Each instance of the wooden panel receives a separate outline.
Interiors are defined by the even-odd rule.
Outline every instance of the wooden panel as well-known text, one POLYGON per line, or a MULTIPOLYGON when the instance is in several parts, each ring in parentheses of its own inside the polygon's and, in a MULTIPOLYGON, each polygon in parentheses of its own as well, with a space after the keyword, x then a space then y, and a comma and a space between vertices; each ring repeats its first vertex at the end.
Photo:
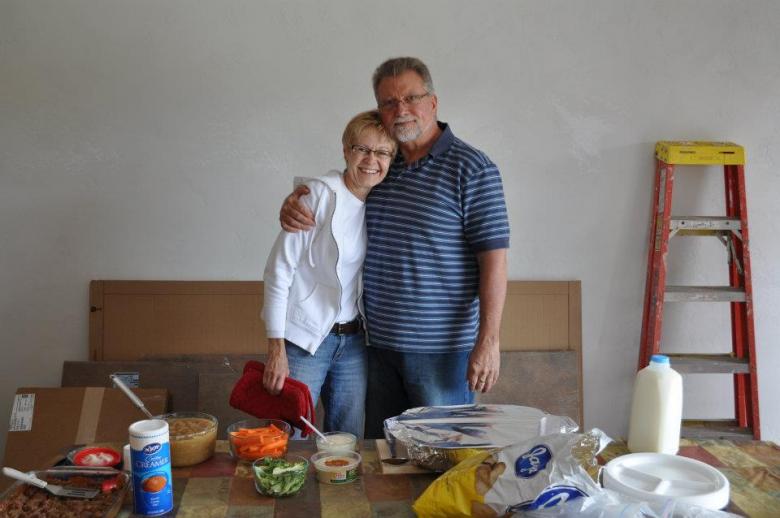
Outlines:
POLYGON ((153 335, 154 311, 154 297, 150 295, 127 296, 120 294, 109 294, 104 291, 103 322, 103 350, 101 356, 101 360, 134 360, 141 351, 148 348, 160 351, 160 345, 156 343, 153 335))
POLYGON ((501 329, 501 347, 502 351, 525 350, 572 350, 578 347, 575 341, 579 335, 579 281, 572 282, 562 281, 509 281, 501 329), (577 315, 571 315, 572 311, 577 311, 577 315), (572 306, 572 300, 576 300, 576 304, 572 306), (573 294, 572 289, 578 291, 573 294), (574 324, 578 329, 573 329, 574 324))
POLYGON ((580 356, 578 351, 510 351, 501 353, 501 370, 498 382, 491 392, 477 395, 477 400, 484 403, 513 404, 538 408, 554 415, 568 416, 581 425, 583 424, 581 389, 581 377, 579 373, 580 356))
POLYGON ((102 360, 103 348, 103 316, 102 309, 104 305, 103 298, 103 287, 104 283, 101 281, 94 281, 90 283, 90 304, 89 327, 89 360, 102 360))
POLYGON ((61 387, 112 387, 113 383, 109 377, 113 373, 122 372, 126 373, 130 372, 138 374, 139 388, 166 388, 169 395, 168 407, 170 411, 195 411, 198 407, 198 371, 194 365, 183 362, 176 362, 164 360, 156 361, 91 361, 87 362, 67 361, 63 362, 61 387))
POLYGON ((568 315, 569 343, 569 349, 576 350, 581 350, 582 344, 582 326, 581 303, 581 281, 571 281, 568 283, 569 289, 569 311, 568 315))
POLYGON ((569 324, 570 346, 571 350, 576 351, 576 356, 577 360, 576 365, 577 370, 579 423, 581 427, 584 427, 584 405, 583 396, 584 396, 582 340, 581 290, 581 281, 571 281, 569 284, 569 324))
MULTIPOLYGON (((265 330, 261 318, 263 283, 254 281, 92 281, 90 288, 90 358, 97 360, 133 360, 148 358, 206 354, 261 354, 266 352, 265 330)), ((509 281, 501 331, 501 347, 503 351, 529 350, 579 350, 581 345, 580 281, 509 281)))
POLYGON ((102 286, 101 299, 92 298, 90 303, 96 309, 92 314, 92 318, 101 322, 90 324, 90 345, 94 352, 92 358, 102 360, 136 360, 142 358, 165 357, 188 354, 260 354, 266 351, 265 331, 260 315, 262 304, 262 282, 154 281, 93 281, 92 295, 98 292, 97 285, 102 286))

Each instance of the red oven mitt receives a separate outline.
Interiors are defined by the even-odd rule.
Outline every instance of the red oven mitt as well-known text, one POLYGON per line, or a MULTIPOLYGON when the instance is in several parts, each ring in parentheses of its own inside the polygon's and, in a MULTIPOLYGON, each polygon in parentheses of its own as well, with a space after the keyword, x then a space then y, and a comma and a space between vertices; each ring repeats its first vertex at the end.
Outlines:
POLYGON ((232 407, 248 413, 258 418, 267 418, 284 420, 301 430, 302 436, 306 437, 309 433, 309 428, 299 417, 303 416, 311 422, 315 422, 315 413, 313 401, 308 387, 303 383, 290 377, 286 378, 284 385, 280 394, 276 396, 270 394, 264 389, 263 382, 264 364, 259 362, 250 360, 245 364, 242 376, 232 390, 229 403, 232 407))

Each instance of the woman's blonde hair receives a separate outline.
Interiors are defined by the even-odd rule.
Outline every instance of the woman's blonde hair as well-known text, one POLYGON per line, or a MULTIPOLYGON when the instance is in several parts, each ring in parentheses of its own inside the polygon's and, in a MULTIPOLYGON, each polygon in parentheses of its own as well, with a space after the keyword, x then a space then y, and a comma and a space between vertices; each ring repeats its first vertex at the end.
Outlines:
POLYGON ((354 144, 361 133, 367 129, 372 129, 391 142, 394 154, 397 149, 397 144, 390 134, 386 130, 383 125, 378 110, 369 110, 358 114, 351 119, 346 126, 342 136, 342 143, 345 148, 348 148, 354 144))

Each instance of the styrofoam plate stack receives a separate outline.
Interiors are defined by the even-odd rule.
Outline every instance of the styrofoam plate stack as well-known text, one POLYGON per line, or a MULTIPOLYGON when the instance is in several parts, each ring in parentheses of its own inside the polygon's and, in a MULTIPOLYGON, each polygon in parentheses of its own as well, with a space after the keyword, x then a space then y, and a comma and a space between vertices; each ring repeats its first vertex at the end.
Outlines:
POLYGON ((606 465, 603 474, 603 484, 605 488, 648 502, 660 502, 673 499, 715 510, 721 509, 729 503, 729 483, 725 476, 716 469, 700 461, 674 455, 655 453, 634 453, 615 458, 606 465))

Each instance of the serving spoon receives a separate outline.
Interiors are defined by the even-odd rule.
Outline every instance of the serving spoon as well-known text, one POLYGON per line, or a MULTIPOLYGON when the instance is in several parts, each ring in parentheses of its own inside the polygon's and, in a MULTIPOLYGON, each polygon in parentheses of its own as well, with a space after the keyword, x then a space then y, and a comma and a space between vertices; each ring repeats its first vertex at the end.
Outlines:
POLYGON ((138 408, 150 419, 154 419, 154 417, 145 406, 142 400, 132 392, 129 388, 122 380, 122 379, 114 374, 111 374, 109 377, 118 388, 132 401, 134 405, 138 408))
POLYGON ((391 458, 387 458, 381 459, 382 462, 386 464, 393 465, 402 465, 407 463, 411 460, 409 458, 399 457, 389 457, 391 458))
POLYGON ((313 431, 326 443, 329 443, 329 440, 327 436, 326 436, 321 432, 308 420, 303 416, 300 416, 300 419, 313 431))

